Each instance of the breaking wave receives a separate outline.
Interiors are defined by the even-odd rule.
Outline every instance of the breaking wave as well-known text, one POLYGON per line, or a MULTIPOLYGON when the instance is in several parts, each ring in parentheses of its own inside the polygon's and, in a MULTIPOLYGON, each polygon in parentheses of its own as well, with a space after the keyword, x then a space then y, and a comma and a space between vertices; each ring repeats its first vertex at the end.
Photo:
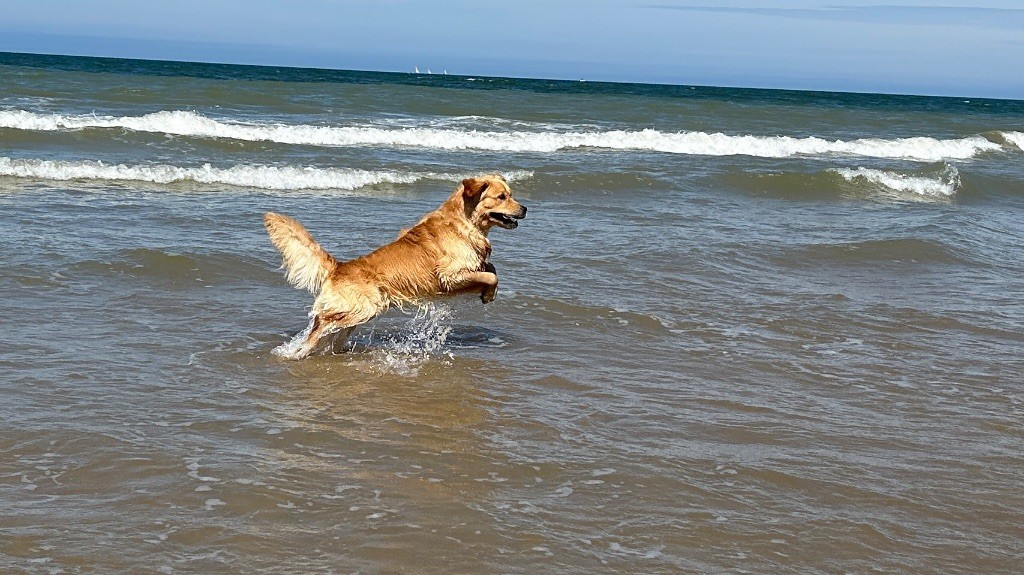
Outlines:
POLYGON ((1001 132, 1000 135, 1008 142, 1014 145, 1018 148, 1024 151, 1024 132, 1014 131, 1008 132, 1001 132))
POLYGON ((933 176, 901 173, 861 167, 855 169, 845 168, 830 170, 839 175, 845 180, 852 183, 862 182, 896 192, 913 194, 930 197, 950 197, 956 194, 961 186, 961 181, 959 173, 955 166, 946 165, 941 172, 933 176))
POLYGON ((902 201, 949 201, 965 190, 976 189, 976 174, 971 174, 966 181, 956 166, 945 162, 915 168, 902 170, 861 167, 832 168, 810 173, 794 171, 763 173, 736 171, 723 176, 724 182, 748 193, 780 198, 807 200, 853 199, 896 199, 902 201))
MULTIPOLYGON (((209 164, 193 167, 185 167, 163 164, 146 164, 136 165, 112 164, 99 161, 57 161, 0 157, 0 176, 65 181, 72 180, 139 181, 160 184, 190 183, 223 185, 270 190, 352 190, 379 184, 408 184, 423 180, 457 181, 469 175, 428 172, 405 172, 382 170, 255 165, 237 165, 225 168, 215 167, 209 164)), ((509 180, 528 178, 533 172, 517 171, 504 173, 509 180)))
MULTIPOLYGON (((985 152, 1003 150, 1004 146, 980 135, 947 139, 916 137, 890 139, 866 138, 851 140, 833 140, 817 137, 735 135, 691 131, 665 132, 652 129, 559 131, 540 124, 537 131, 479 129, 444 127, 323 126, 319 125, 243 122, 213 119, 193 111, 162 111, 139 116, 115 116, 43 114, 21 110, 0 111, 0 128, 45 131, 58 131, 91 128, 118 128, 136 131, 205 138, 217 138, 321 146, 402 146, 449 150, 470 150, 520 152, 547 152, 583 148, 614 150, 637 150, 679 154, 720 156, 737 155, 776 158, 796 156, 840 155, 925 161, 971 158, 985 152)), ((1020 132, 999 132, 1002 138, 1019 146, 1022 139, 1020 132)))

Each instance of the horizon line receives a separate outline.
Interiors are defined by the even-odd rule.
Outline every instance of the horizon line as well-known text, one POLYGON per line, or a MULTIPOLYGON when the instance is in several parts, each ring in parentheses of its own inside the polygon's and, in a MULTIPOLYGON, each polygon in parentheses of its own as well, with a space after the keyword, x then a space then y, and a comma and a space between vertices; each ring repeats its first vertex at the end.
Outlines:
MULTIPOLYGON (((1024 98, 893 92, 877 92, 853 90, 772 87, 757 85, 724 85, 626 81, 601 79, 518 76, 505 76, 488 74, 438 73, 373 69, 343 68, 278 64, 260 64, 225 61, 181 59, 165 59, 119 56, 0 50, 0 55, 35 56, 62 58, 84 58, 98 60, 188 64, 203 66, 232 66, 250 68, 301 70, 325 72, 399 75, 411 77, 467 79, 478 78, 543 82, 556 82, 568 84, 603 84, 619 86, 644 86, 676 88, 739 90, 823 94, 845 94, 902 98, 921 98, 954 99, 967 101, 982 100, 1005 102, 1024 102, 1024 98)), ((29 67, 37 67, 24 63, 16 64, 0 61, 0 65, 13 65, 29 67)), ((193 77, 203 77, 192 74, 182 74, 193 77)), ((274 81, 273 79, 261 78, 260 80, 274 81)), ((242 80, 247 78, 234 78, 242 80)))

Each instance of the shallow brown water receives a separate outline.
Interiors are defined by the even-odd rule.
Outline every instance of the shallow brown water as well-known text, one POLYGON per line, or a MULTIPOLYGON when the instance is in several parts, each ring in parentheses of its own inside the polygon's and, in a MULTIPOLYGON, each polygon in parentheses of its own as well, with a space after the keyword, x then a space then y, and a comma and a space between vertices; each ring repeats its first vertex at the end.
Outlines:
MULTIPOLYGON (((801 573, 1016 574, 1024 562, 1024 264, 1020 154, 1009 145, 965 159, 930 162, 823 154, 775 158, 591 147, 540 152, 381 145, 338 147, 132 131, 126 128, 34 129, 0 127, 2 153, 32 173, 0 177, 0 573, 801 573), (501 285, 497 301, 484 307, 473 297, 387 316, 359 331, 349 352, 289 363, 269 352, 304 326, 309 297, 286 285, 259 220, 266 209, 298 216, 338 258, 362 254, 437 205, 464 171, 505 169, 530 215, 517 230, 492 233, 501 285), (359 184, 350 173, 320 172, 335 188, 290 190, 280 172, 200 172, 206 160, 217 169, 235 166, 354 168, 414 176, 359 184), (160 164, 200 169, 172 183, 154 182, 160 164), (45 159, 138 167, 119 174, 93 164, 45 165, 45 159), (847 178, 839 170, 863 166, 888 174, 847 178), (202 181, 203 175, 251 178, 250 185, 202 181)), ((398 84, 311 83, 108 74, 7 66, 0 109, 73 115, 91 107, 117 118, 170 108, 167 93, 195 94, 200 112, 312 125, 326 108, 372 123, 503 122, 462 117, 489 105, 506 122, 608 122, 608 129, 653 125, 666 132, 722 124, 761 134, 827 134, 842 138, 956 137, 1021 128, 1013 107, 971 112, 958 102, 837 96, 714 93, 692 101, 676 96, 549 92, 520 85, 493 90, 398 84), (137 103, 120 84, 150 86, 137 103)))

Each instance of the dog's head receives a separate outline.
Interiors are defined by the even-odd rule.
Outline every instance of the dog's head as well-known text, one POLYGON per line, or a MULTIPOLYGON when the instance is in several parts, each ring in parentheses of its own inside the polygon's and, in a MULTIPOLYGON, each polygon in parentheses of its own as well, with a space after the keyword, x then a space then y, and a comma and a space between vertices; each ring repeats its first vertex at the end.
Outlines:
POLYGON ((479 229, 485 233, 492 227, 496 225, 506 229, 515 229, 518 225, 518 220, 526 217, 527 208, 514 200, 509 185, 501 175, 486 175, 463 180, 460 188, 456 193, 461 195, 464 201, 466 217, 479 229))

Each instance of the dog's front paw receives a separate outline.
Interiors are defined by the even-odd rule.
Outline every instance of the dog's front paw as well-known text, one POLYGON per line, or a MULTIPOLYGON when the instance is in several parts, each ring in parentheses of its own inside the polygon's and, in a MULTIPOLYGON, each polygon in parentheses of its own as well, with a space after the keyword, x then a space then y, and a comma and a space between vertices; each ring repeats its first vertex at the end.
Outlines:
POLYGON ((482 290, 480 295, 481 301, 485 304, 492 302, 495 298, 497 293, 497 286, 492 287, 488 287, 482 290))

